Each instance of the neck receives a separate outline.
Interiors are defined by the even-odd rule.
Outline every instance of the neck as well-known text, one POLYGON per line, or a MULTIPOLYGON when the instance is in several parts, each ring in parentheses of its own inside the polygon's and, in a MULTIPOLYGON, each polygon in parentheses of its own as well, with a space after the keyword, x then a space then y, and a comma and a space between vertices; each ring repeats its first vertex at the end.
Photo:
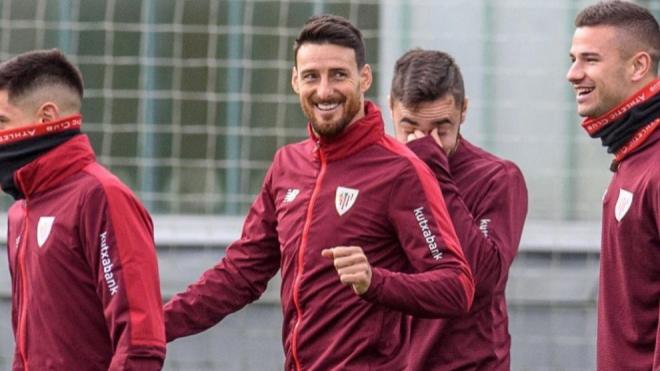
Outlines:
POLYGON ((619 163, 641 145, 653 132, 660 124, 660 79, 655 79, 646 85, 612 110, 599 117, 584 119, 582 125, 592 138, 600 138, 604 146, 608 148, 608 152, 616 155, 611 168, 615 171, 619 163))
POLYGON ((78 114, 50 122, 0 131, 0 185, 4 191, 10 194, 16 199, 25 197, 15 182, 14 173, 47 152, 70 139, 80 133, 81 118, 78 114))

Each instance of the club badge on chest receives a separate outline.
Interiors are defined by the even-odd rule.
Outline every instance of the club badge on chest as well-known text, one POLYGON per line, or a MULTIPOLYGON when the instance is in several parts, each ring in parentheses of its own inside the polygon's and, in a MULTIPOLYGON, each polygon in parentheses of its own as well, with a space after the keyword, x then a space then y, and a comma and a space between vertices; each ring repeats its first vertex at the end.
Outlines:
POLYGON ((615 217, 618 222, 620 222, 629 210, 633 200, 633 193, 624 189, 620 189, 619 195, 615 207, 615 217))
POLYGON ((55 219, 55 217, 51 216, 43 216, 39 218, 37 229, 37 242, 40 249, 44 245, 50 235, 55 219))
POLYGON ((358 196, 359 190, 340 186, 336 188, 335 202, 335 206, 337 211, 340 216, 344 215, 347 212, 353 207, 358 196))

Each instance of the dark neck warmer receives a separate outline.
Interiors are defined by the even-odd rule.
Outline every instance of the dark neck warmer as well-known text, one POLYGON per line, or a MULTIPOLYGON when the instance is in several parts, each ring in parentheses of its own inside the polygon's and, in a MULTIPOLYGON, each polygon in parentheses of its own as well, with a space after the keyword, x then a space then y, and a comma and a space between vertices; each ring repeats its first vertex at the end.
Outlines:
POLYGON ((15 199, 25 198, 20 189, 15 182, 14 175, 16 171, 52 149, 81 133, 80 128, 81 122, 80 115, 66 117, 61 120, 8 130, 0 131, 0 185, 5 192, 9 194, 15 199))
POLYGON ((600 138, 607 151, 615 155, 611 168, 612 171, 616 171, 620 162, 642 144, 660 124, 660 79, 656 79, 620 105, 602 116, 595 118, 588 118, 583 121, 582 125, 592 138, 600 138))

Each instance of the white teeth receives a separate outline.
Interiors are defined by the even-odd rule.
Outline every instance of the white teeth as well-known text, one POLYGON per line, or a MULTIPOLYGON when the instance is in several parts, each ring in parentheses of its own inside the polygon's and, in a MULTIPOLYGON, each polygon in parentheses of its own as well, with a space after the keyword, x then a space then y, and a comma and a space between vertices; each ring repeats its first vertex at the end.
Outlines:
POLYGON ((582 95, 587 94, 594 90, 593 88, 587 88, 579 87, 575 89, 578 95, 582 95))
POLYGON ((315 106, 321 110, 327 111, 335 109, 339 104, 337 103, 319 103, 315 106))

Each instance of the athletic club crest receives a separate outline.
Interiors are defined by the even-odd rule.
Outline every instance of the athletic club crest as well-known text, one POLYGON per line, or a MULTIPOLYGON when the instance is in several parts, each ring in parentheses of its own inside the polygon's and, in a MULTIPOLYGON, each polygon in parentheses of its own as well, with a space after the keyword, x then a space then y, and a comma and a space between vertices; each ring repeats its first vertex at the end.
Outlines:
POLYGON ((359 191, 356 189, 338 186, 336 190, 335 204, 337 212, 341 216, 347 212, 354 204, 357 198, 359 191))
POLYGON ((50 216, 44 216, 39 219, 37 227, 37 237, 38 247, 42 247, 47 240, 50 234, 55 218, 56 217, 50 216))
POLYGON ((632 203, 633 198, 633 194, 625 189, 620 189, 619 195, 615 207, 615 217, 619 223, 628 211, 632 203))

